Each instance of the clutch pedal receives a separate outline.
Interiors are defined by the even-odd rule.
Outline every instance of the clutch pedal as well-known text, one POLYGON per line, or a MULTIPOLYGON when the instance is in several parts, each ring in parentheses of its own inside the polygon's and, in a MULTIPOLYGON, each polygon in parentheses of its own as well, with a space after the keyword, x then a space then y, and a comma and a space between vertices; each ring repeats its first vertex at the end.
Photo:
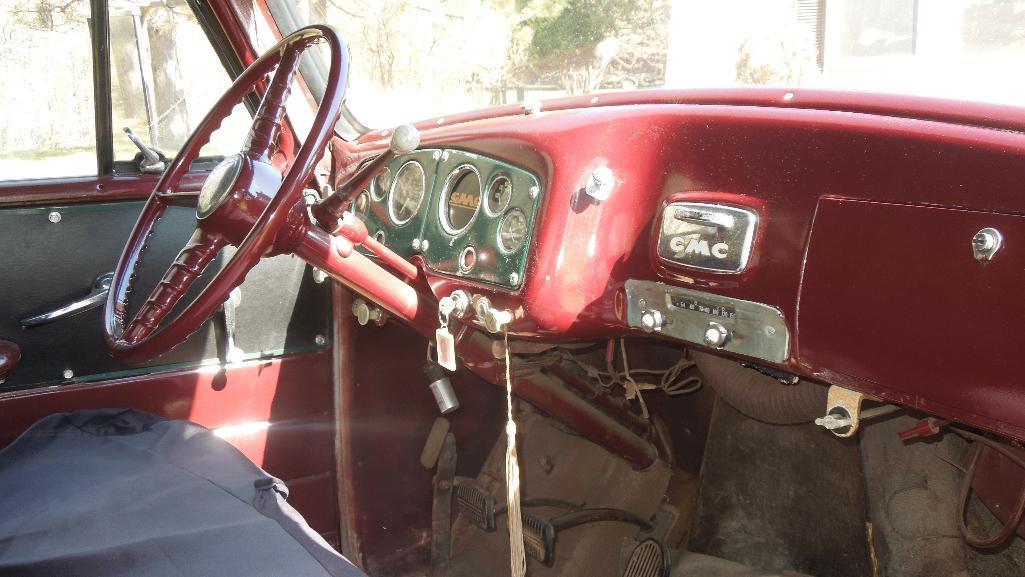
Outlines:
POLYGON ((489 532, 495 531, 497 527, 495 500, 493 496, 474 481, 468 480, 460 480, 456 487, 456 498, 460 513, 466 519, 483 530, 489 532))
POLYGON ((660 541, 648 538, 642 541, 634 548, 627 562, 623 577, 668 577, 671 569, 671 558, 668 547, 660 541))

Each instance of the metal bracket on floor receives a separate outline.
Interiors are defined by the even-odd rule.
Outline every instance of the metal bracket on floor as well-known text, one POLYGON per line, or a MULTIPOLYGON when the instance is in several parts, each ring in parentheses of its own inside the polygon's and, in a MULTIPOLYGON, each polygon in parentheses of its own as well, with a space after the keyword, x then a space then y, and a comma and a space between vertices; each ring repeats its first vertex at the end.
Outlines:
POLYGON ((434 492, 432 512, 431 551, 431 575, 439 575, 448 565, 451 553, 452 531, 452 502, 454 490, 455 471, 457 459, 455 438, 452 433, 446 433, 438 458, 436 472, 434 478, 434 492))

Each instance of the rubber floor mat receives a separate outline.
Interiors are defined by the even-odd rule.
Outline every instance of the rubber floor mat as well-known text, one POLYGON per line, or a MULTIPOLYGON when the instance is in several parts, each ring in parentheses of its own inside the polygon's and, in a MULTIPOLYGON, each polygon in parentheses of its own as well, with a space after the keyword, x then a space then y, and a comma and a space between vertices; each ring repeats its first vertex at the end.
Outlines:
POLYGON ((701 473, 701 490, 689 546, 691 551, 722 558, 765 570, 796 571, 819 577, 865 577, 873 574, 866 534, 866 502, 861 462, 857 445, 852 440, 841 440, 814 424, 781 426, 762 423, 746 417, 722 401, 716 401, 701 473))

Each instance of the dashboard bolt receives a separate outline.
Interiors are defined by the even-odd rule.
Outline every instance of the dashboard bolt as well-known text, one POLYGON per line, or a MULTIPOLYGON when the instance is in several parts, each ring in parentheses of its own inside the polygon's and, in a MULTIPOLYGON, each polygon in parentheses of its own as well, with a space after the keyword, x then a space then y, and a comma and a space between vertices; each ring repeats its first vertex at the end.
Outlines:
POLYGON ((317 346, 321 346, 325 345, 327 341, 324 335, 318 334, 317 334, 314 339, 315 343, 317 346))
POLYGON ((61 222, 62 216, 60 212, 56 211, 51 211, 48 215, 48 221, 55 224, 61 222))
POLYGON ((510 284, 514 285, 518 284, 519 280, 519 276, 518 273, 514 272, 509 275, 509 280, 510 284))
POLYGON ((432 154, 434 160, 438 160, 441 156, 441 152, 437 150, 432 154))
POLYGON ((539 195, 540 191, 539 187, 536 185, 530 186, 529 193, 531 197, 531 198, 535 198, 539 195))
POLYGON ((62 374, 62 375, 65 380, 69 380, 73 378, 74 376, 74 372, 70 369, 65 369, 62 374))
POLYGON ((322 284, 327 278, 327 274, 323 271, 315 267, 312 272, 312 278, 316 284, 322 284))
POLYGON ((429 246, 429 242, 427 239, 423 239, 421 243, 421 249, 424 251, 428 250, 429 246))
POLYGON ((415 250, 419 250, 421 245, 421 240, 418 238, 414 238, 412 241, 412 248, 415 250))
POLYGON ((442 161, 446 161, 448 160, 450 155, 448 151, 446 151, 442 153, 441 158, 442 161))

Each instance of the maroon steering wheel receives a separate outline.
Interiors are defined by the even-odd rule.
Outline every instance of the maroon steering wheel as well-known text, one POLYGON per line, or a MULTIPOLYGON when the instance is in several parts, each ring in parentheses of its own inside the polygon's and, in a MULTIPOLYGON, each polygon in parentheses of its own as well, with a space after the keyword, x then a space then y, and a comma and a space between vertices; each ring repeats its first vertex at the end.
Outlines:
POLYGON ((155 186, 130 236, 116 268, 104 312, 105 345, 114 357, 127 360, 146 359, 164 354, 188 338, 208 320, 264 256, 291 252, 311 224, 301 193, 333 132, 347 83, 348 52, 338 33, 329 26, 315 25, 299 29, 279 42, 249 66, 212 108, 187 141, 155 186), (327 86, 311 130, 284 176, 270 162, 271 152, 281 132, 286 100, 304 51, 316 43, 326 43, 331 56, 327 86), (197 211, 196 230, 134 317, 126 323, 127 299, 148 242, 168 205, 195 200, 197 211), (236 105, 276 67, 240 153, 224 159, 209 175, 198 197, 173 192, 200 150, 236 105), (195 299, 167 324, 162 322, 225 245, 238 246, 238 250, 195 299))

